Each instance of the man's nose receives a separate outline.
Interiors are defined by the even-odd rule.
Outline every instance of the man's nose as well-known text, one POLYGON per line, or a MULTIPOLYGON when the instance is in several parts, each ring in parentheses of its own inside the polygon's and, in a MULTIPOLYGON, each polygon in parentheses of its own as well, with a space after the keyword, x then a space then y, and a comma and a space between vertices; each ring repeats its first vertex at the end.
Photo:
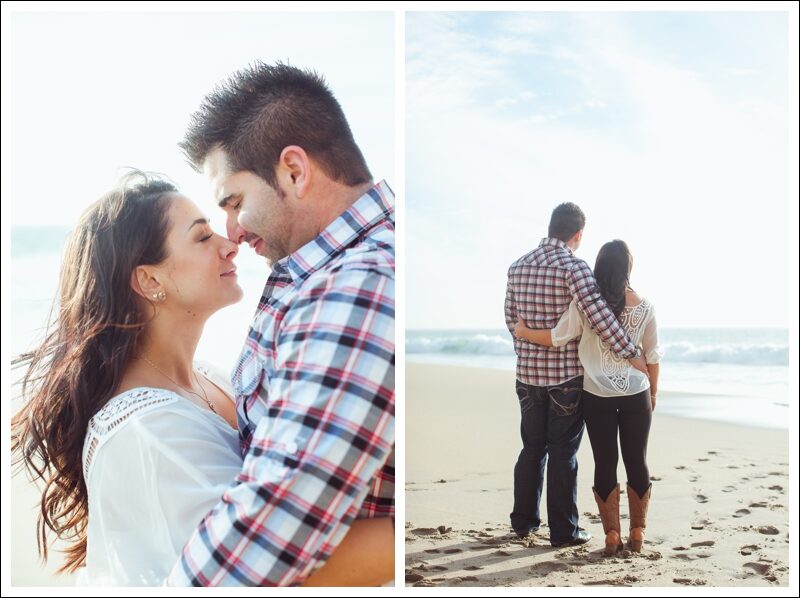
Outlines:
POLYGON ((245 241, 246 232, 239 224, 235 214, 227 219, 226 228, 227 235, 229 240, 238 245, 245 241))

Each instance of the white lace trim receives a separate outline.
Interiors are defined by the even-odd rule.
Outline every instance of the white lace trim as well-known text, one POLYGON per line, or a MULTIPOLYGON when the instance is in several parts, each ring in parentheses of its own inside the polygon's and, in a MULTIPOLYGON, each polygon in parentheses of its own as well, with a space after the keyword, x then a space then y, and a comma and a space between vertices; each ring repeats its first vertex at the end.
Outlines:
MULTIPOLYGON (((600 350, 601 360, 601 368, 603 375, 607 378, 613 389, 624 395, 630 388, 630 379, 629 375, 631 366, 628 360, 620 357, 611 351, 598 337, 597 342, 600 350)), ((642 328, 647 316, 650 312, 651 304, 644 298, 637 306, 625 307, 620 316, 619 320, 631 339, 636 343, 641 336, 642 328)))
POLYGON ((130 420, 133 414, 145 412, 162 405, 179 401, 180 397, 173 392, 165 389, 151 388, 136 388, 111 398, 108 402, 89 422, 83 448, 83 465, 84 480, 88 484, 94 458, 100 446, 110 438, 124 424, 130 420))

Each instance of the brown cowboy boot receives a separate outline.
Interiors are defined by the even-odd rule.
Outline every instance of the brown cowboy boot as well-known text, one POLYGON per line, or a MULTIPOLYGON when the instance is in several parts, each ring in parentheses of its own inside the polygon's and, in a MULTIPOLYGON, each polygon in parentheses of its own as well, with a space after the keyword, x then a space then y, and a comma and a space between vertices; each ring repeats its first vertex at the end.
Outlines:
POLYGON ((649 502, 651 495, 652 483, 640 498, 635 490, 628 484, 627 489, 630 518, 630 527, 629 546, 633 552, 641 552, 645 533, 647 513, 649 502))
POLYGON ((619 504, 620 502, 620 488, 618 483, 604 502, 597 491, 593 489, 605 535, 605 556, 613 556, 619 550, 623 548, 621 537, 619 504))

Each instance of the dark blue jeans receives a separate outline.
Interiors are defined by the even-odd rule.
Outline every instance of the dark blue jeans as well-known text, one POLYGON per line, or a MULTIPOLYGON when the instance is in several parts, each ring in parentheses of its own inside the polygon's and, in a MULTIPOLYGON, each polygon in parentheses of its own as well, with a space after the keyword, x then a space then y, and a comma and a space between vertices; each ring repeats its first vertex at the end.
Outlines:
POLYGON ((577 484, 577 453, 583 434, 582 402, 583 376, 555 386, 542 387, 527 385, 517 380, 516 389, 521 409, 521 433, 523 444, 514 472, 514 507, 511 516, 512 527, 520 533, 533 526, 538 527, 541 523, 539 505, 543 487, 545 469, 547 465, 547 511, 551 545, 569 542, 576 538, 578 533, 577 484))

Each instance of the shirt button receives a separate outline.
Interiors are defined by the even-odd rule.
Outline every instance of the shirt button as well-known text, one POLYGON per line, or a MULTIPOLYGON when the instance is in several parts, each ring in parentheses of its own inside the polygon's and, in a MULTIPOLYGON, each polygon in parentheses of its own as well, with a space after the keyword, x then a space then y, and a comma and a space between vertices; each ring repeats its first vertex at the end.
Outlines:
POLYGON ((287 443, 285 448, 286 448, 287 453, 292 454, 296 454, 298 450, 298 445, 294 442, 291 442, 287 443))

